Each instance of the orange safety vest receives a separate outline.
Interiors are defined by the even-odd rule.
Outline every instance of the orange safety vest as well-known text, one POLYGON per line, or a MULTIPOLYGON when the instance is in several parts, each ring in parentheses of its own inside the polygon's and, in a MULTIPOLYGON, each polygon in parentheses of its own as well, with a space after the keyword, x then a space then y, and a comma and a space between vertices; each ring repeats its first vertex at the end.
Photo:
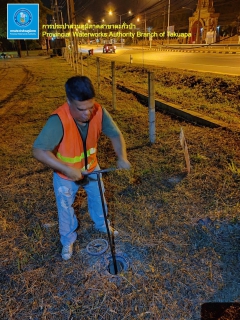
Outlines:
MULTIPOLYGON (((83 141, 75 120, 71 116, 68 103, 66 103, 57 109, 51 114, 57 114, 62 122, 63 128, 63 137, 61 141, 55 150, 56 157, 65 163, 69 166, 80 169, 82 171, 87 169, 89 172, 93 171, 97 164, 97 159, 96 155, 97 151, 97 142, 99 138, 102 131, 102 120, 103 112, 101 106, 97 103, 94 104, 94 110, 91 118, 89 122, 88 132, 87 134, 86 141, 83 141)), ((57 172, 62 178, 70 180, 69 178, 64 175, 60 172, 57 172)))

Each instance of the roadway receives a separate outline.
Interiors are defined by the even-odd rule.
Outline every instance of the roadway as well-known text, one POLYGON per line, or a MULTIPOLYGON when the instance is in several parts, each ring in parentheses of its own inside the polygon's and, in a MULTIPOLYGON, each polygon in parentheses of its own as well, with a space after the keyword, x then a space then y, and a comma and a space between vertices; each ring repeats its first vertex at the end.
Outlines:
POLYGON ((88 46, 81 49, 83 53, 87 53, 87 49, 94 49, 94 54, 103 58, 116 61, 130 63, 130 55, 132 59, 133 64, 139 64, 143 66, 148 65, 152 65, 162 67, 176 68, 180 69, 214 73, 238 76, 240 76, 240 53, 235 54, 205 53, 178 52, 160 51, 153 51, 139 48, 137 49, 117 46, 116 54, 102 54, 102 46, 88 46))

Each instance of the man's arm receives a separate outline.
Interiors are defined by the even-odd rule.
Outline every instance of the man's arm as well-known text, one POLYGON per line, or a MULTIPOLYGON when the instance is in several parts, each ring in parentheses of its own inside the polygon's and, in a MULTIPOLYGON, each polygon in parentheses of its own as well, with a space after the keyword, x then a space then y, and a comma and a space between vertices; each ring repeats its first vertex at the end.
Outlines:
POLYGON ((58 171, 65 175, 72 180, 77 181, 83 178, 80 169, 75 169, 68 166, 66 164, 56 157, 54 153, 52 152, 62 139, 63 133, 63 129, 62 124, 60 118, 56 115, 52 115, 48 120, 35 141, 33 147, 33 155, 36 159, 54 170, 58 171))
POLYGON ((111 137, 110 139, 112 143, 114 150, 118 158, 118 160, 117 162, 118 168, 126 169, 130 169, 131 165, 127 158, 126 146, 125 141, 121 132, 119 135, 115 137, 111 137))
POLYGON ((56 157, 53 152, 36 148, 33 148, 33 155, 36 159, 54 170, 59 171, 70 179, 74 181, 77 181, 83 179, 83 177, 82 173, 80 169, 73 168, 68 166, 56 157))

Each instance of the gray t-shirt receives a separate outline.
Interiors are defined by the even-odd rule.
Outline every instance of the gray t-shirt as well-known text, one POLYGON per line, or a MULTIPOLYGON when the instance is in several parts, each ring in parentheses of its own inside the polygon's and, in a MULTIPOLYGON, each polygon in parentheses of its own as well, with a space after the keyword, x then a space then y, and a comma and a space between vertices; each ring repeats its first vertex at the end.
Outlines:
MULTIPOLYGON (((63 128, 62 123, 57 114, 50 116, 45 125, 34 142, 33 147, 36 148, 49 151, 53 151, 60 142, 63 136, 63 128)), ((110 115, 104 107, 103 110, 102 131, 107 137, 112 138, 120 135, 120 131, 116 124, 110 115)), ((83 139, 87 139, 86 138, 88 127, 88 123, 84 124, 86 125, 81 125, 77 124, 80 132, 83 139)))

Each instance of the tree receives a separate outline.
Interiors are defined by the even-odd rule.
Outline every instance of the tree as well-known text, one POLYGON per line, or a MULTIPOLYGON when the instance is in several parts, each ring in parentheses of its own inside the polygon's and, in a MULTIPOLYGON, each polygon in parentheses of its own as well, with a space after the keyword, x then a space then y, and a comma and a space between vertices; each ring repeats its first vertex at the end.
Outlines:
POLYGON ((0 3, 0 38, 6 37, 7 31, 7 5, 8 1, 6 0, 2 0, 0 3))

